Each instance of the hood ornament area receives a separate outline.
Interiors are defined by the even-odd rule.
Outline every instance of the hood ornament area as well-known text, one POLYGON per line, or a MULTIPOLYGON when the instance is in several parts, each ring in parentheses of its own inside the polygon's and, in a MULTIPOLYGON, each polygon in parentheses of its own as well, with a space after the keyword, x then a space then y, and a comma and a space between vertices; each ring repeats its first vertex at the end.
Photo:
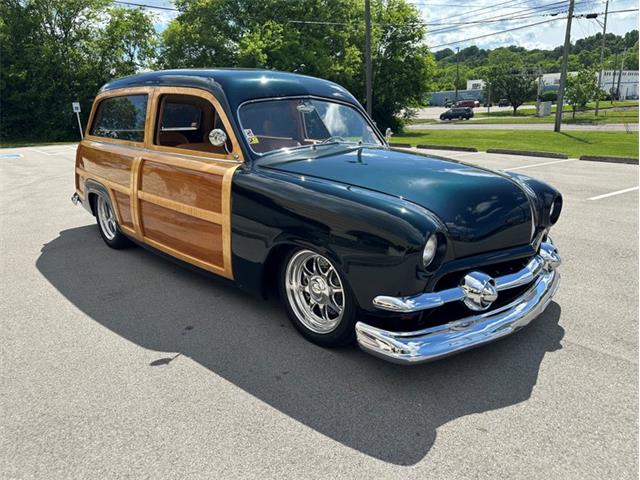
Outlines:
POLYGON ((464 297, 463 302, 468 308, 474 311, 483 311, 490 307, 493 302, 497 299, 498 294, 494 278, 481 272, 474 271, 466 274, 461 283, 461 288, 464 293, 464 297))

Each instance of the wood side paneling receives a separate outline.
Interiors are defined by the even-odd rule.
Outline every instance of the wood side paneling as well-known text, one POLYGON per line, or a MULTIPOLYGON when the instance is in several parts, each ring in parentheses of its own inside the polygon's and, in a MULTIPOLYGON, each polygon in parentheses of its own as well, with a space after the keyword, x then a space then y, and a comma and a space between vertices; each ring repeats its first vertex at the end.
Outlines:
POLYGON ((116 191, 114 191, 113 194, 117 206, 119 217, 121 220, 122 225, 133 228, 133 223, 131 215, 130 196, 116 191))
POLYGON ((233 278, 231 259, 231 179, 235 170, 243 161, 242 151, 222 107, 212 94, 203 90, 191 88, 157 87, 136 87, 102 92, 96 99, 87 128, 90 128, 97 104, 105 97, 142 93, 149 94, 144 142, 132 142, 87 135, 79 147, 76 163, 76 186, 81 195, 85 193, 85 180, 91 179, 103 185, 108 192, 121 228, 127 234, 179 259, 231 279, 233 278), (211 102, 220 115, 233 146, 232 154, 219 154, 153 145, 158 97, 169 93, 195 95, 211 102))
POLYGON ((220 213, 222 200, 222 176, 159 163, 151 161, 144 161, 141 171, 141 192, 147 193, 185 204, 196 208, 220 213))
POLYGON ((142 220, 142 228, 145 233, 145 237, 178 252, 182 252, 186 255, 223 269, 223 246, 222 227, 218 225, 145 201, 140 201, 140 212, 142 220))
POLYGON ((82 152, 82 168, 88 173, 128 187, 130 186, 130 178, 132 159, 132 155, 124 152, 120 153, 112 151, 109 151, 98 148, 84 148, 82 152))

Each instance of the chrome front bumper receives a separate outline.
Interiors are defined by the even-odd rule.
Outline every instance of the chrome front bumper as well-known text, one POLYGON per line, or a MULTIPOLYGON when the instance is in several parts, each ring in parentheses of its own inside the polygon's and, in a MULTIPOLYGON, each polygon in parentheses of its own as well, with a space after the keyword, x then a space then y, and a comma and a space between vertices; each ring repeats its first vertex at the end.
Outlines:
MULTIPOLYGON (((383 330, 361 322, 356 323, 357 340, 362 349, 383 359, 402 364, 415 364, 431 361, 463 351, 498 339, 511 334, 529 323, 542 313, 560 286, 560 274, 555 270, 561 261, 556 249, 551 243, 541 244, 541 252, 521 271, 511 275, 494 279, 489 278, 494 288, 494 292, 527 284, 531 282, 531 286, 520 296, 506 305, 484 313, 480 313, 449 323, 413 332, 396 332, 383 330), (510 287, 500 288, 502 284, 510 287)), ((416 311, 441 305, 446 302, 423 301, 425 296, 441 295, 439 293, 417 295, 407 302, 407 297, 398 299, 392 304, 420 307, 409 311, 416 311)), ((444 295, 446 301, 463 301, 469 293, 465 288, 456 289, 456 295, 444 295)))

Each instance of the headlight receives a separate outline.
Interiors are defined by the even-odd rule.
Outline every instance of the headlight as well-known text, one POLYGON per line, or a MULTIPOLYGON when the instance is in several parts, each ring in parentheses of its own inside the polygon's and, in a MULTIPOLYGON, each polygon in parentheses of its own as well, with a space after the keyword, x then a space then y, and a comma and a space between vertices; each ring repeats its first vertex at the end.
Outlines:
POLYGON ((425 268, 429 266, 435 257, 437 250, 438 243, 436 234, 432 234, 427 240, 424 248, 422 257, 423 261, 423 264, 425 268))
POLYGON ((562 207, 562 196, 557 196, 552 204, 550 208, 549 215, 549 220, 552 225, 556 223, 560 215, 562 207))

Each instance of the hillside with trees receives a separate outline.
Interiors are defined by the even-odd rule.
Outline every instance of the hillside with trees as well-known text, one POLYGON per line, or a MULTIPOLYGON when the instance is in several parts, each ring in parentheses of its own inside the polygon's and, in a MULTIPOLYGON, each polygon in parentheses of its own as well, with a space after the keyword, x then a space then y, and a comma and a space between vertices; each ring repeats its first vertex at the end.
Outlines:
MULTIPOLYGON (((522 47, 512 46, 493 49, 481 49, 475 46, 471 46, 460 50, 459 55, 459 74, 458 89, 465 89, 467 80, 487 77, 487 69, 495 65, 501 57, 507 56, 516 61, 517 65, 524 67, 541 67, 545 73, 559 72, 562 58, 562 45, 550 50, 533 49, 529 50, 522 47)), ((626 48, 624 64, 626 70, 638 70, 638 30, 633 30, 621 36, 610 33, 606 34, 605 69, 619 69, 626 48)), ((600 50, 602 43, 602 33, 575 41, 571 47, 568 66, 569 71, 577 71, 587 68, 598 70, 600 65, 600 50)), ((456 52, 448 48, 433 53, 438 69, 434 83, 434 90, 455 90, 456 68, 456 52)))

